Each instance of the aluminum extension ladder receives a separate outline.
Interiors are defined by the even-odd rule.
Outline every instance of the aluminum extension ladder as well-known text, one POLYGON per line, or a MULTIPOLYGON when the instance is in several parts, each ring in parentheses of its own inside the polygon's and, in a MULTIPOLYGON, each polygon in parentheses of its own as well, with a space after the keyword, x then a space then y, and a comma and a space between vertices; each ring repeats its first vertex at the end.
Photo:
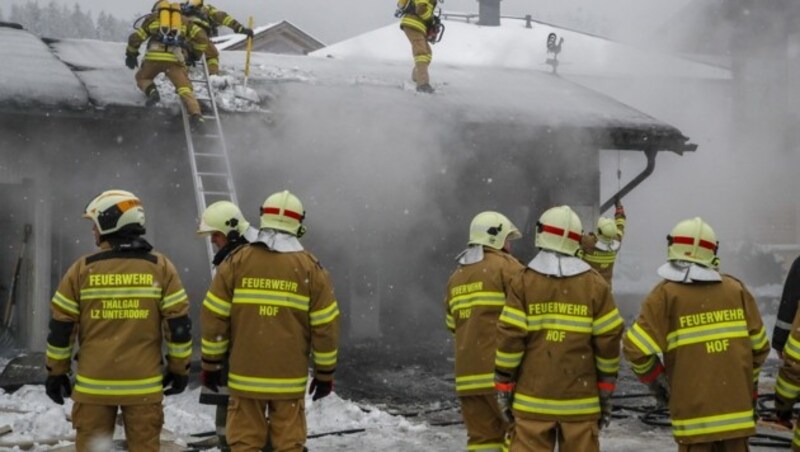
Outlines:
MULTIPOLYGON (((205 54, 198 63, 202 70, 200 79, 194 79, 190 78, 196 98, 203 105, 211 107, 211 114, 203 113, 204 123, 198 131, 192 131, 188 113, 182 101, 180 102, 188 154, 190 162, 198 212, 199 219, 208 205, 216 201, 227 200, 238 205, 228 152, 217 105, 210 80, 205 54), (203 88, 208 96, 198 96, 198 88, 203 88)), ((209 240, 205 240, 212 277, 214 273, 214 267, 211 263, 215 253, 209 240)))

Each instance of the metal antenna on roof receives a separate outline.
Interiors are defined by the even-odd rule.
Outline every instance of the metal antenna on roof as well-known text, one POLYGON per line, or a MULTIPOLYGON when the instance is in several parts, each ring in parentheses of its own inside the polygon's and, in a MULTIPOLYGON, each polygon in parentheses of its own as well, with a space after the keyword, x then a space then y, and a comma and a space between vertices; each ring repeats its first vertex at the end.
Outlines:
POLYGON ((547 38, 547 53, 548 55, 552 54, 552 57, 548 57, 546 60, 546 64, 550 65, 552 69, 552 74, 557 74, 557 70, 559 63, 558 56, 562 50, 562 47, 564 43, 564 38, 562 37, 559 39, 555 33, 550 33, 547 38))

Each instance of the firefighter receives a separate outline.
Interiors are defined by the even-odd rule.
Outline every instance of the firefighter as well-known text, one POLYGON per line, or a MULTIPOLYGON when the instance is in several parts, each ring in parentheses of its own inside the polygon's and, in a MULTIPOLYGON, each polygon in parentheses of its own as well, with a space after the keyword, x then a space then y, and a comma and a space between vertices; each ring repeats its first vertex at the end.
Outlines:
POLYGON ((434 89, 430 84, 428 68, 432 60, 432 50, 428 38, 428 34, 434 24, 434 12, 438 0, 398 0, 396 16, 401 17, 400 27, 404 32, 411 44, 415 64, 412 74, 412 79, 416 84, 416 91, 426 93, 433 93, 434 89))
POLYGON ((607 281, 578 257, 582 231, 580 219, 569 206, 550 208, 542 214, 536 228, 535 246, 541 250, 524 270, 512 279, 498 326, 499 340, 496 356, 495 384, 497 399, 502 412, 515 421, 510 444, 511 452, 554 451, 558 442, 560 450, 582 452, 599 451, 599 429, 608 425, 611 417, 611 397, 615 388, 620 359, 620 340, 624 326, 607 281))
POLYGON ((497 320, 505 303, 506 293, 512 277, 525 268, 511 254, 511 241, 521 238, 519 230, 508 218, 497 212, 488 211, 477 214, 470 224, 468 247, 457 258, 459 265, 448 281, 445 303, 447 328, 455 335, 455 366, 456 386, 468 435, 467 450, 501 451, 509 425, 501 414, 494 395, 493 371, 496 347, 497 320))
POLYGON ((134 70, 138 65, 139 48, 146 40, 147 50, 143 61, 135 76, 137 87, 146 94, 146 105, 151 106, 160 101, 160 95, 154 81, 157 75, 163 73, 175 87, 189 114, 192 127, 197 128, 204 122, 199 103, 195 97, 186 64, 193 65, 207 49, 209 41, 204 31, 181 15, 179 4, 162 1, 154 6, 154 13, 147 17, 142 23, 129 37, 126 52, 126 66, 134 70))
POLYGON ((779 309, 772 336, 772 347, 782 356, 783 350, 791 331, 792 323, 798 311, 798 300, 800 300, 800 256, 793 263, 786 278, 784 286, 779 309))
POLYGON ((643 303, 639 317, 628 331, 623 341, 624 353, 638 379, 648 386, 661 407, 668 404, 672 419, 673 434, 680 451, 748 451, 748 437, 755 433, 754 409, 759 371, 769 352, 769 344, 755 300, 742 282, 718 271, 718 241, 712 228, 699 217, 678 222, 668 237, 668 262, 658 269, 658 274, 663 280, 655 286, 643 303), (663 353, 664 363, 658 358, 663 353))
POLYGON ((607 217, 599 217, 597 224, 597 233, 584 234, 581 241, 581 247, 583 251, 583 258, 589 265, 600 273, 610 285, 612 285, 613 269, 625 230, 626 215, 623 207, 618 200, 615 204, 615 211, 614 220, 607 217))
POLYGON ((314 402, 332 392, 339 333, 339 311, 329 275, 312 255, 305 250, 298 239, 305 231, 303 206, 299 199, 287 190, 268 196, 261 208, 261 230, 256 241, 242 247, 219 267, 204 301, 201 313, 202 339, 202 383, 214 391, 222 382, 223 361, 227 353, 230 357, 228 384, 230 395, 226 429, 232 451, 259 451, 269 439, 276 452, 301 452, 306 439, 304 394, 308 377, 308 359, 311 354, 314 370, 309 390, 314 402))
MULTIPOLYGON (((778 373, 775 389, 775 407, 777 420, 787 428, 792 428, 793 407, 800 394, 800 312, 796 312, 789 330, 788 338, 780 349, 781 356, 784 362, 778 373)), ((796 452, 800 451, 800 424, 795 428, 792 446, 792 450, 796 452)), ((791 270, 795 270, 796 261, 791 270)))
POLYGON ((77 259, 63 277, 51 302, 52 317, 47 340, 47 368, 46 393, 56 403, 63 404, 65 396, 73 396, 72 423, 77 432, 76 447, 79 452, 90 450, 110 450, 118 410, 122 412, 128 448, 139 451, 158 451, 163 418, 162 397, 183 392, 188 382, 189 359, 192 352, 191 322, 188 316, 188 300, 175 267, 165 256, 152 250, 152 246, 143 238, 145 217, 141 201, 129 191, 109 190, 94 198, 85 209, 84 217, 92 220, 95 240, 100 252, 77 259), (75 384, 71 389, 70 362, 76 341, 80 348, 75 384), (167 346, 166 374, 162 368, 162 334, 167 346), (170 387, 162 393, 164 386, 170 387))
MULTIPOLYGON (((209 38, 218 36, 218 27, 223 26, 228 27, 236 33, 244 34, 253 39, 254 32, 237 21, 233 17, 209 4, 204 4, 204 0, 189 0, 181 3, 181 10, 183 14, 191 19, 193 23, 203 29, 209 38)), ((205 52, 208 71, 210 75, 217 75, 219 72, 219 52, 214 43, 209 40, 209 44, 205 52)))
MULTIPOLYGON (((218 201, 208 206, 202 215, 200 224, 197 231, 198 235, 207 236, 216 250, 212 262, 215 267, 221 265, 226 258, 242 246, 256 239, 258 234, 257 230, 251 227, 249 222, 245 219, 238 207, 230 201, 218 201)), ((227 443, 225 429, 227 415, 228 395, 227 389, 223 386, 227 384, 227 358, 223 364, 223 371, 219 391, 212 391, 204 385, 201 389, 200 404, 216 405, 216 430, 220 447, 227 450, 227 443)))

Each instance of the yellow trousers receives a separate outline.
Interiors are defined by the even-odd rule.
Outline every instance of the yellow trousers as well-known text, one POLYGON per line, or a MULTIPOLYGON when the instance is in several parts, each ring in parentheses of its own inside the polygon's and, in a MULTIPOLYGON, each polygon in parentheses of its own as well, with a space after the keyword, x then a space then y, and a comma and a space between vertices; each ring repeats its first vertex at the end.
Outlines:
POLYGON ((596 421, 563 422, 559 421, 542 421, 517 418, 511 440, 510 452, 555 452, 557 444, 559 452, 599 452, 599 429, 596 421))
POLYGON ((302 452, 306 439, 307 431, 303 399, 277 400, 270 400, 252 399, 231 395, 229 403, 226 429, 228 443, 232 452, 259 452, 270 439, 274 452, 302 452), (267 409, 269 420, 266 414, 267 409))
POLYGON ((504 421, 496 401, 495 394, 490 395, 479 395, 460 397, 461 409, 468 436, 468 451, 470 446, 485 446, 478 450, 489 450, 493 447, 500 452, 510 425, 504 421))
POLYGON ((183 64, 176 62, 170 62, 152 61, 144 60, 140 68, 135 75, 135 79, 139 89, 146 93, 151 86, 154 86, 154 79, 158 74, 163 73, 175 87, 177 92, 187 109, 190 115, 197 115, 201 114, 200 106, 194 95, 192 85, 189 79, 187 68, 183 64))
POLYGON ((158 452, 160 448, 160 436, 163 423, 163 410, 161 402, 154 404, 120 406, 87 404, 74 402, 72 413, 72 420, 73 426, 76 430, 76 452, 104 452, 112 449, 112 439, 118 410, 121 409, 129 452, 158 452))
POLYGON ((689 444, 680 444, 678 450, 680 452, 748 452, 749 450, 748 438, 745 437, 711 442, 707 443, 689 444))
POLYGON ((428 69, 432 59, 432 50, 426 38, 425 34, 417 30, 404 27, 402 28, 411 44, 413 54, 415 63, 414 69, 412 72, 412 79, 418 86, 430 84, 429 73, 428 69))

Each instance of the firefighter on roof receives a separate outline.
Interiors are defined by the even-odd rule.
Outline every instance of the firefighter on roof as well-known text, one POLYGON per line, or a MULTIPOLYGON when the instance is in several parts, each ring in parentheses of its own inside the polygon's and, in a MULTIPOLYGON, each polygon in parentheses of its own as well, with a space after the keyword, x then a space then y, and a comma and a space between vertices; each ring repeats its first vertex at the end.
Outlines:
POLYGON ((202 331, 202 381, 213 390, 217 390, 226 354, 230 357, 228 384, 230 396, 226 429, 232 451, 259 451, 269 438, 274 449, 281 452, 301 452, 307 435, 304 408, 304 395, 308 380, 309 355, 313 364, 313 373, 309 391, 315 401, 328 395, 333 387, 333 375, 336 367, 339 330, 339 312, 329 275, 312 255, 305 250, 298 239, 305 231, 303 206, 297 197, 287 190, 270 195, 261 207, 261 230, 256 241, 240 248, 219 267, 204 301, 201 313, 202 331))
POLYGON ((428 68, 432 60, 432 50, 428 40, 429 32, 433 31, 435 18, 434 11, 437 5, 437 0, 398 0, 396 16, 402 17, 400 27, 404 32, 411 44, 415 64, 412 74, 412 80, 417 84, 417 91, 427 93, 435 92, 430 83, 428 68))
POLYGON ((500 411, 494 394, 494 364, 497 341, 497 321, 506 299, 506 293, 512 277, 521 272, 524 267, 510 253, 511 241, 521 238, 520 232, 508 218, 497 212, 487 211, 479 214, 473 219, 470 228, 468 247, 457 258, 459 266, 449 279, 445 298, 446 322, 448 329, 455 334, 455 362, 456 390, 461 403, 463 416, 468 435, 468 450, 501 451, 509 425, 500 411))
POLYGON ((621 244, 625 229, 626 217, 623 206, 617 201, 615 204, 616 208, 613 220, 606 217, 599 217, 597 225, 597 232, 583 235, 581 242, 581 247, 583 251, 583 259, 603 276, 610 285, 612 285, 613 269, 621 244))
POLYGON ((679 222, 668 236, 668 262, 657 270, 662 279, 645 299, 639 316, 624 338, 624 352, 638 378, 648 386, 661 406, 668 405, 672 420, 672 430, 680 451, 747 451, 748 437, 755 433, 754 408, 760 368, 769 353, 769 344, 756 302, 743 283, 718 271, 718 243, 713 229, 699 217, 679 222), (664 362, 658 357, 663 354, 664 362))
POLYGON ((495 385, 500 410, 515 422, 510 444, 510 452, 554 451, 557 441, 561 451, 599 452, 598 430, 611 422, 611 403, 620 361, 620 340, 623 329, 623 322, 606 281, 586 263, 576 256, 579 252, 582 229, 578 216, 566 205, 545 210, 537 223, 535 244, 541 250, 522 272, 512 279, 498 326, 499 340, 496 356, 495 385))
MULTIPOLYGON (((218 27, 223 26, 228 27, 236 33, 244 34, 251 38, 254 36, 253 30, 246 27, 237 21, 231 16, 225 12, 220 10, 209 4, 205 4, 203 0, 189 0, 181 4, 181 10, 184 15, 190 18, 193 22, 204 30, 209 38, 218 36, 218 27)), ((219 73, 219 52, 213 43, 209 40, 209 44, 205 52, 208 69, 210 75, 215 75, 219 73)))
POLYGON ((118 410, 122 411, 128 448, 138 451, 158 451, 163 418, 162 396, 182 393, 188 382, 188 365, 192 351, 191 324, 188 314, 188 299, 173 264, 141 237, 144 233, 144 211, 139 199, 129 191, 111 190, 102 193, 87 205, 84 217, 92 220, 95 239, 100 252, 78 259, 65 274, 51 302, 52 315, 47 342, 47 394, 55 403, 64 404, 63 397, 71 394, 73 399, 72 422, 77 431, 76 447, 79 452, 110 449, 118 410), (75 341, 81 349, 73 388, 70 381, 70 367, 75 341), (162 336, 167 346, 166 374, 162 364, 162 336), (162 393, 164 385, 170 388, 162 393))
POLYGON ((187 64, 194 64, 206 50, 209 42, 206 33, 200 28, 181 15, 179 4, 162 1, 154 5, 154 10, 129 37, 126 53, 126 65, 131 69, 135 69, 138 63, 139 47, 146 42, 147 50, 143 61, 135 76, 137 87, 146 94, 148 107, 160 101, 160 95, 153 79, 162 72, 175 87, 189 114, 192 125, 196 127, 203 123, 203 119, 200 107, 194 95, 192 85, 188 75, 187 64))
MULTIPOLYGON (((207 236, 216 250, 212 263, 215 267, 222 265, 226 258, 237 251, 242 246, 257 239, 258 231, 250 226, 238 207, 230 201, 218 201, 208 206, 202 215, 201 221, 197 231, 198 235, 207 236)), ((218 381, 210 382, 201 388, 200 404, 216 405, 216 430, 220 447, 224 449, 228 447, 225 430, 227 415, 227 408, 229 399, 227 389, 227 373, 228 365, 226 356, 223 362, 223 372, 217 374, 213 373, 202 374, 206 376, 219 377, 218 381), (208 386, 217 386, 220 391, 211 391, 208 386)))

